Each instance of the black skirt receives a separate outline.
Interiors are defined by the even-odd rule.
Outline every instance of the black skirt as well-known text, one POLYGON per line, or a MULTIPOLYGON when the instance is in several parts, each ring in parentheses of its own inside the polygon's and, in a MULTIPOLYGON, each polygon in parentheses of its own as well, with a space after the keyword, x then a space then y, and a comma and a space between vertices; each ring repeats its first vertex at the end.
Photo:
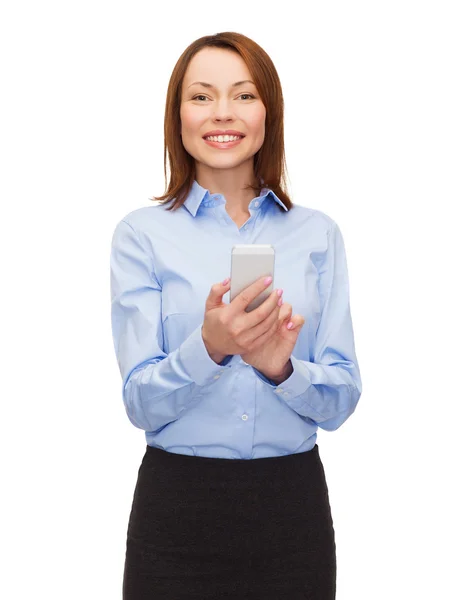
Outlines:
POLYGON ((123 587, 123 600, 217 600, 222 599, 245 600, 336 600, 336 551, 334 530, 324 470, 317 445, 307 452, 281 456, 246 460, 202 457, 171 453, 148 445, 139 470, 131 510, 127 534, 123 587))

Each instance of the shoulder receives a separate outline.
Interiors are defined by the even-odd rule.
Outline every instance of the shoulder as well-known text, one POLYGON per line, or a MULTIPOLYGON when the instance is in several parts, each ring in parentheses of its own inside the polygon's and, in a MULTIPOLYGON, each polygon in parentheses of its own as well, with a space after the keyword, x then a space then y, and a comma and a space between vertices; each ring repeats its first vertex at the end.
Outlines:
POLYGON ((116 227, 127 225, 137 234, 149 234, 156 233, 167 223, 173 223, 178 219, 180 214, 185 212, 181 206, 177 211, 167 211, 167 205, 163 205, 155 204, 138 208, 131 211, 124 215, 121 220, 117 223, 116 227))
POLYGON ((308 209, 312 211, 312 215, 316 223, 320 226, 326 228, 327 232, 328 232, 336 226, 336 222, 331 216, 324 212, 318 209, 308 209))
POLYGON ((298 224, 307 222, 310 227, 315 229, 319 233, 323 233, 328 237, 330 233, 337 225, 336 221, 328 214, 318 209, 301 205, 295 204, 291 210, 292 216, 298 224))

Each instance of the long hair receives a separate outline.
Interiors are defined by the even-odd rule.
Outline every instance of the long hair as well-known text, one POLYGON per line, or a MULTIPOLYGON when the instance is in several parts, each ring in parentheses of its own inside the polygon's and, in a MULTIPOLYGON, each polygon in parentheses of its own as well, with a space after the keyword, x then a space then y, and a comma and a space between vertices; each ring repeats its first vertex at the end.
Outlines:
MULTIPOLYGON (((246 189, 252 188, 258 196, 263 186, 271 189, 290 211, 292 204, 287 192, 286 177, 287 173, 284 144, 284 103, 280 80, 271 58, 256 42, 241 34, 233 32, 222 32, 214 35, 201 37, 189 45, 179 58, 174 68, 169 82, 166 100, 164 124, 164 170, 166 191, 163 195, 152 198, 163 205, 175 200, 166 210, 176 210, 184 203, 195 178, 195 160, 182 145, 180 110, 182 82, 189 64, 194 55, 205 47, 221 48, 238 53, 244 61, 254 81, 266 110, 265 135, 263 144, 254 157, 254 170, 255 180, 264 184, 257 187, 251 184, 246 189), (170 163, 170 180, 167 186, 167 156, 170 163)), ((283 208, 277 204, 283 213, 283 208)))

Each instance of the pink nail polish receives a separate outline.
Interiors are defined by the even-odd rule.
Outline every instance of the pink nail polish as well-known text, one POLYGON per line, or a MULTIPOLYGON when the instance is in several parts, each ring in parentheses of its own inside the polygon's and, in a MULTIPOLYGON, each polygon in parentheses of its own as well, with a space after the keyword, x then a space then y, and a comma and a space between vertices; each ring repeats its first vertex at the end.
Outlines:
POLYGON ((293 327, 293 323, 290 321, 287 326, 288 329, 292 329, 293 327))

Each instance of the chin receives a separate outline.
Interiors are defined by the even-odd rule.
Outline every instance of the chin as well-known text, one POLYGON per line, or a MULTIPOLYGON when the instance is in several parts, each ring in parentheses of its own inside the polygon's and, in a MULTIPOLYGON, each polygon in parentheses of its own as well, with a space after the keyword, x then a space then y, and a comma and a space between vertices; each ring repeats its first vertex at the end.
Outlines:
POLYGON ((240 163, 247 160, 253 156, 252 153, 249 157, 248 153, 243 154, 241 153, 231 151, 233 150, 226 151, 221 151, 213 152, 199 153, 199 156, 208 162, 213 163, 222 164, 226 163, 231 164, 240 163))
POLYGON ((198 162, 203 163, 207 167, 214 169, 231 169, 239 167, 245 160, 224 161, 220 161, 202 160, 198 162))

